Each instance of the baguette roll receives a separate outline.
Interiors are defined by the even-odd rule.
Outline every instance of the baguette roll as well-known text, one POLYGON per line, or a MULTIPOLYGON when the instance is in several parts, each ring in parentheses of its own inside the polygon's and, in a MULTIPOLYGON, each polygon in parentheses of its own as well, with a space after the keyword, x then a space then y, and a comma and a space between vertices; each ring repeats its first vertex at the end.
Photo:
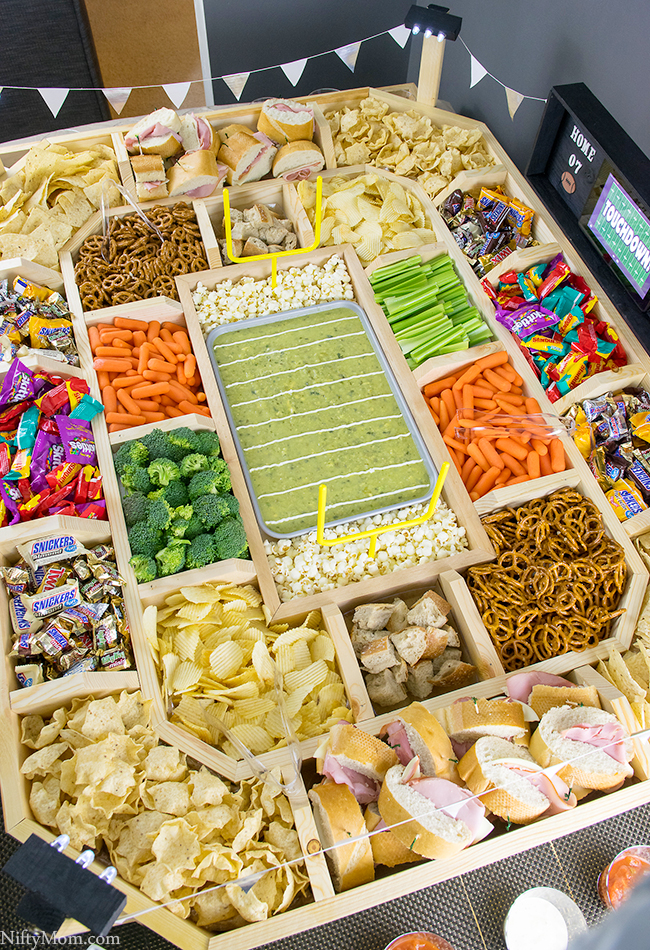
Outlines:
POLYGON ((388 827, 381 817, 376 803, 370 803, 366 809, 364 815, 367 828, 369 832, 376 831, 369 837, 375 864, 390 867, 394 867, 422 860, 420 855, 404 846, 390 830, 380 830, 388 827))
POLYGON ((379 789, 388 769, 398 762, 395 752, 381 740, 349 724, 340 723, 331 728, 328 739, 316 752, 317 769, 333 782, 346 785, 359 803, 366 804, 377 800, 379 789))
POLYGON ((312 788, 308 794, 313 806, 314 817, 322 847, 327 849, 326 859, 331 872, 335 890, 339 892, 367 883, 374 880, 374 867, 373 854, 369 838, 347 844, 338 844, 366 833, 366 826, 360 806, 346 786, 324 781, 312 788))
POLYGON ((242 125, 235 123, 220 130, 219 135, 222 143, 217 156, 219 161, 227 167, 227 179, 229 184, 241 184, 251 181, 257 181, 270 172, 277 149, 266 141, 258 139, 249 129, 242 125))
POLYGON ((180 116, 180 131, 183 147, 186 152, 198 150, 210 150, 216 153, 221 145, 220 140, 208 120, 193 114, 180 116))
POLYGON ((428 711, 422 704, 416 702, 396 713, 394 721, 383 727, 380 734, 396 753, 400 763, 406 766, 415 755, 419 757, 421 773, 426 776, 437 776, 459 784, 456 760, 449 738, 435 716, 428 711))
POLYGON ((125 145, 128 151, 134 154, 157 154, 164 158, 172 157, 182 151, 182 146, 180 133, 181 123, 179 116, 172 110, 167 108, 162 108, 145 117, 135 124, 125 137, 125 145))
POLYGON ((312 108, 292 100, 278 99, 269 99, 263 104, 257 126, 258 130, 280 145, 296 141, 311 141, 313 137, 314 116, 312 108))
POLYGON ((186 195, 191 198, 204 198, 213 193, 226 174, 225 166, 217 164, 214 152, 209 150, 198 150, 184 154, 168 171, 169 196, 186 195))
POLYGON ((311 175, 321 170, 325 164, 324 156, 318 147, 310 141, 294 141, 280 148, 275 157, 272 169, 274 178, 282 176, 288 182, 308 179, 311 175))

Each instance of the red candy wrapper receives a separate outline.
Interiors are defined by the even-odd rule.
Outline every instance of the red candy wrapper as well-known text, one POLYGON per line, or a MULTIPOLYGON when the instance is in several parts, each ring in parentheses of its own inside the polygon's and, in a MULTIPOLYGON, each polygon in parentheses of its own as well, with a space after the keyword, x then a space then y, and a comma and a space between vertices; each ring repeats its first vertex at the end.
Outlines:
POLYGON ((538 288, 538 294, 540 301, 559 286, 571 273, 569 265, 561 259, 553 268, 538 288))
POLYGON ((7 474, 11 467, 11 455, 9 445, 5 442, 0 442, 0 477, 1 477, 7 474))
POLYGON ((35 400, 36 404, 45 416, 52 416, 61 409, 69 404, 69 395, 65 381, 54 388, 49 390, 45 395, 35 400))
POLYGON ((106 505, 105 501, 101 500, 82 505, 77 509, 79 517, 95 520, 107 520, 106 505))
POLYGON ((94 472, 94 467, 90 465, 83 466, 76 479, 74 501, 75 505, 79 505, 85 503, 88 499, 88 493, 90 482, 94 472))
POLYGON ((98 468, 94 468, 88 487, 87 501, 96 501, 100 499, 102 494, 102 477, 98 468))
POLYGON ((51 489, 59 489, 67 485, 77 477, 82 467, 77 463, 63 462, 45 475, 46 480, 51 489))

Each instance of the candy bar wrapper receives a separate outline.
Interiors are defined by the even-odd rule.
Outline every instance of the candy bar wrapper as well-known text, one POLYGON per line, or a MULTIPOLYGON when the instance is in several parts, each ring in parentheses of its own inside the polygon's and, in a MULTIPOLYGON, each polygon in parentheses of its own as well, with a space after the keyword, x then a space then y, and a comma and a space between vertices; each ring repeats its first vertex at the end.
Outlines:
POLYGON ((32 571, 58 561, 71 560, 88 553, 84 546, 71 535, 66 534, 52 535, 43 539, 31 541, 17 546, 18 552, 32 571))
POLYGON ((101 498, 102 490, 102 476, 98 467, 94 468, 88 486, 87 501, 97 501, 101 498))
POLYGON ((45 416, 51 417, 56 413, 69 406, 69 392, 64 381, 36 399, 36 404, 45 416))
POLYGON ((614 510, 619 520, 623 522, 647 509, 647 507, 639 491, 631 483, 623 478, 615 483, 613 489, 606 492, 606 496, 610 504, 614 510))
POLYGON ((93 434, 89 423, 83 420, 71 420, 65 415, 56 415, 56 420, 65 450, 66 461, 78 463, 82 465, 96 465, 95 443, 93 434))
POLYGON ((62 462, 46 474, 46 482, 48 487, 54 490, 62 488, 74 481, 82 470, 82 466, 78 463, 68 462, 62 462))
POLYGON ((44 318, 34 313, 29 320, 29 328, 30 346, 34 349, 52 348, 53 342, 57 342, 56 348, 75 346, 71 320, 63 318, 44 318), (57 344, 62 341, 61 345, 57 344))
POLYGON ((573 435, 574 441, 580 452, 583 457, 588 460, 595 446, 593 434, 590 425, 586 424, 577 427, 573 435))
POLYGON ((89 397, 89 389, 85 380, 77 378, 72 378, 67 380, 66 381, 66 387, 68 391, 71 410, 75 410, 85 395, 89 397))
POLYGON ((104 500, 99 500, 80 505, 77 509, 78 515, 83 518, 87 518, 93 520, 107 520, 106 504, 104 500))
POLYGON ((18 665, 14 667, 14 672, 19 686, 24 687, 28 687, 42 684, 44 680, 41 666, 38 664, 26 664, 24 665, 18 665))
POLYGON ((0 480, 0 494, 6 513, 7 520, 6 525, 13 525, 21 521, 21 517, 16 503, 10 495, 7 484, 4 480, 0 480))
POLYGON ((18 403, 33 399, 35 394, 34 373, 17 358, 13 362, 4 378, 0 392, 0 408, 5 409, 18 403))
POLYGON ((102 403, 94 399, 88 394, 84 394, 79 401, 70 414, 69 419, 82 419, 89 422, 99 414, 104 411, 104 407, 102 403))
POLYGON ((72 500, 74 489, 74 484, 73 482, 61 488, 53 490, 50 492, 48 497, 39 504, 36 517, 43 517, 47 514, 51 513, 52 509, 56 509, 64 503, 72 500))
POLYGON ((19 276, 14 279, 13 286, 14 293, 19 296, 41 301, 45 301, 54 292, 48 288, 29 281, 19 276))
POLYGON ((629 420, 633 436, 646 442, 650 443, 650 411, 634 413, 629 420))
POLYGON ((50 460, 49 453, 50 449, 54 446, 59 446, 62 454, 64 453, 63 447, 59 445, 59 440, 58 436, 53 436, 39 428, 33 448, 30 472, 32 491, 39 492, 49 487, 46 479, 46 475, 49 470, 49 464, 50 460))
POLYGON ((31 465, 31 453, 26 449, 20 449, 15 455, 9 472, 4 476, 5 480, 12 481, 19 481, 29 478, 31 465))
POLYGON ((527 337, 533 334, 537 334, 556 325, 559 321, 557 315, 543 307, 536 304, 528 304, 520 309, 513 312, 497 308, 496 313, 497 320, 518 337, 527 337))
POLYGON ((545 276, 544 280, 538 289, 539 300, 543 300, 550 292, 558 287, 569 275, 571 271, 568 265, 562 260, 557 260, 557 262, 545 276))
POLYGON ((26 449, 31 450, 35 443, 40 412, 39 408, 35 404, 23 413, 18 425, 17 434, 17 444, 19 449, 26 449))

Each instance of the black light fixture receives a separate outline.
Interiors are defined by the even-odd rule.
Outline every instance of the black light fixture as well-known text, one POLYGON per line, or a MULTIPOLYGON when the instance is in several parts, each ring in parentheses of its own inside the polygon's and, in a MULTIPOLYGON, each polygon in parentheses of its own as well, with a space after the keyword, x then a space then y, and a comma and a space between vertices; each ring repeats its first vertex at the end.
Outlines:
POLYGON ((446 40, 457 40, 462 24, 462 18, 449 13, 448 7, 431 4, 427 7, 412 5, 407 13, 404 24, 415 35, 422 32, 425 38, 436 36, 439 42, 446 40))

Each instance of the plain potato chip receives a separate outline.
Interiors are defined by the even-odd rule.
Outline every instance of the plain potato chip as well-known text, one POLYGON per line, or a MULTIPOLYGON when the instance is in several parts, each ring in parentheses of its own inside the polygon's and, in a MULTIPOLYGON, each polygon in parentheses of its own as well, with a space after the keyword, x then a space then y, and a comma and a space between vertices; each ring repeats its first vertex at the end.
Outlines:
POLYGON ((609 654, 608 663, 608 670, 615 686, 625 695, 629 702, 641 702, 646 700, 646 690, 641 687, 633 677, 630 672, 623 659, 621 654, 618 650, 612 649, 609 654))

